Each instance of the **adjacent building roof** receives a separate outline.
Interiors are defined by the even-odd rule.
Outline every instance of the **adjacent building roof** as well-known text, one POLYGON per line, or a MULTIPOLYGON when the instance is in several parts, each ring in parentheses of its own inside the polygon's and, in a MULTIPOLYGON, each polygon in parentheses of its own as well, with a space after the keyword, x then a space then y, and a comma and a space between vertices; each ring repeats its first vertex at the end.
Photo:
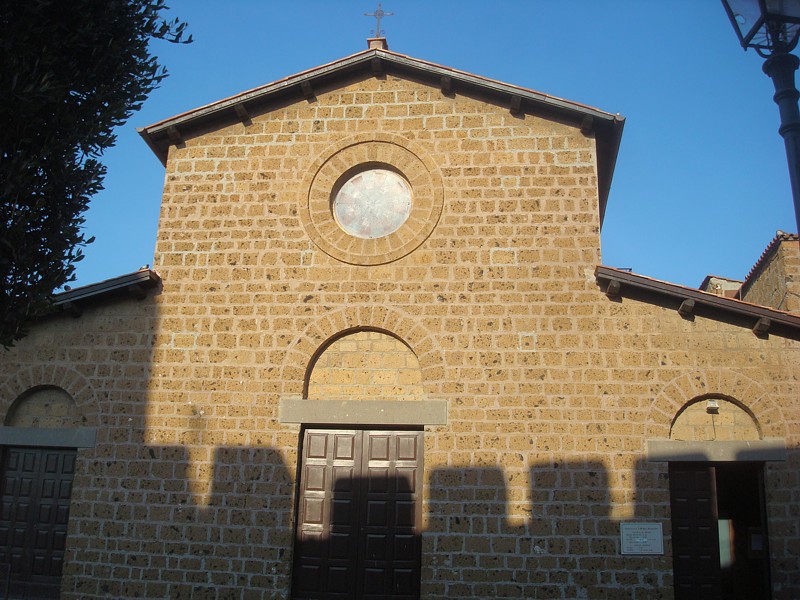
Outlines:
POLYGON ((702 291, 713 293, 716 295, 728 297, 737 297, 742 281, 714 275, 707 275, 698 288, 702 291))
POLYGON ((750 287, 758 278, 762 271, 769 263, 773 256, 778 250, 782 242, 789 241, 800 242, 800 235, 796 234, 788 233, 778 230, 775 236, 763 252, 758 260, 751 269, 741 286, 739 293, 739 297, 744 297, 750 287))
POLYGON ((594 133, 597 143, 600 216, 602 222, 618 153, 624 122, 623 117, 581 104, 396 53, 391 51, 384 44, 335 61, 181 114, 140 129, 139 133, 162 162, 166 164, 168 148, 199 132, 237 122, 249 122, 250 116, 277 106, 311 98, 323 90, 332 89, 357 76, 379 76, 387 73, 420 81, 440 88, 445 95, 462 94, 483 98, 496 104, 506 105, 512 113, 534 113, 559 119, 575 125, 587 133, 594 133))
POLYGON ((674 309, 684 318, 691 319, 697 316, 750 328, 755 335, 763 337, 772 334, 800 341, 800 315, 765 307, 675 284, 669 283, 606 266, 598 266, 595 270, 595 277, 602 290, 611 298, 626 297, 674 309))

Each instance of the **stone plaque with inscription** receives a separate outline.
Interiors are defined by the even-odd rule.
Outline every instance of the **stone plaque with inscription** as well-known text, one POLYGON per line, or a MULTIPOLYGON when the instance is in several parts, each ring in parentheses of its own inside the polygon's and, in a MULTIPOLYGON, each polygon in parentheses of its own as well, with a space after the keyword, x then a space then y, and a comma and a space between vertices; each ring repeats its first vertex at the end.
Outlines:
POLYGON ((663 544, 663 535, 661 523, 626 522, 620 524, 621 530, 621 553, 624 555, 660 555, 664 553, 663 544))

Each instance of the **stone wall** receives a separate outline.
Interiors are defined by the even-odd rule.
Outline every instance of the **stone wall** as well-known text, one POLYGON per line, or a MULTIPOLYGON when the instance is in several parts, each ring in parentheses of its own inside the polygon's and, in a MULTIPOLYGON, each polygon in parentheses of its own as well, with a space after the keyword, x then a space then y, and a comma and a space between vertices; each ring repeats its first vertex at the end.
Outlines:
POLYGON ((769 464, 767 480, 775 597, 797 597, 800 534, 790 512, 800 501, 797 421, 800 344, 772 336, 761 340, 745 329, 629 300, 613 301, 600 292, 591 273, 600 261, 595 141, 578 129, 537 115, 514 116, 507 108, 388 76, 355 82, 195 138, 170 151, 155 261, 164 292, 142 303, 127 302, 44 325, 6 355, 0 369, 6 407, 30 385, 62 386, 99 427, 97 448, 82 451, 73 497, 68 556, 62 598, 287 598, 289 594, 300 425, 279 422, 280 398, 366 399, 375 380, 347 387, 403 361, 383 398, 447 400, 448 423, 425 427, 425 493, 422 528, 423 598, 671 598, 672 592, 667 464, 645 461, 646 439, 669 439, 673 419, 696 398, 717 394, 747 408, 764 437, 785 438, 791 450, 789 462, 769 464), (414 208, 407 224, 386 238, 355 241, 339 234, 329 210, 330 192, 345 173, 362 163, 389 164, 406 176, 414 191, 414 208), (620 556, 619 522, 630 519, 662 522, 667 540, 664 556, 620 556), (385 341, 384 358, 367 359, 385 341))

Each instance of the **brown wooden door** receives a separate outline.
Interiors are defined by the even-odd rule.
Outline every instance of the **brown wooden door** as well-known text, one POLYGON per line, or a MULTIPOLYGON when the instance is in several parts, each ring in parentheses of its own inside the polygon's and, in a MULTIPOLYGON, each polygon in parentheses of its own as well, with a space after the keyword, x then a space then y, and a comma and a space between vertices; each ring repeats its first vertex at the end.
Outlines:
POLYGON ((307 429, 303 439, 293 585, 293 599, 373 599, 384 598, 411 599, 419 597, 420 565, 421 554, 418 526, 421 510, 423 432, 411 431, 329 430, 307 429))
POLYGON ((2 487, 0 491, 0 558, 0 588, 5 585, 5 578, 10 571, 10 591, 19 597, 58 598, 65 549, 70 500, 75 467, 76 449, 60 449, 9 447, 2 452, 2 487))
POLYGON ((719 547, 717 524, 717 504, 714 468, 706 463, 682 464, 671 463, 669 471, 670 494, 671 498, 673 561, 675 596, 677 600, 716 600, 721 598, 719 547))
POLYGON ((757 463, 731 462, 727 463, 671 463, 669 471, 672 519, 674 584, 676 600, 765 600, 770 597, 769 562, 765 507, 763 496, 763 466, 757 463))

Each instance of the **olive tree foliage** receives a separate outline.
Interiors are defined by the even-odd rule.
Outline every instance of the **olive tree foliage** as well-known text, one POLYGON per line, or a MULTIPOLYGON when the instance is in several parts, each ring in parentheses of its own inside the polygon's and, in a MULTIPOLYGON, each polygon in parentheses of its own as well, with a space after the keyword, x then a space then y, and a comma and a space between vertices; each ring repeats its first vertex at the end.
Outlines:
POLYGON ((83 258, 82 249, 93 240, 83 232, 84 216, 91 196, 101 190, 106 168, 98 160, 115 141, 114 129, 123 124, 167 75, 150 51, 149 44, 154 38, 187 44, 192 38, 185 36, 185 22, 165 20, 165 0, 9 0, 0 2, 0 318, 0 343, 7 348, 25 335, 26 325, 50 310, 53 291, 74 279, 75 264, 83 258))

